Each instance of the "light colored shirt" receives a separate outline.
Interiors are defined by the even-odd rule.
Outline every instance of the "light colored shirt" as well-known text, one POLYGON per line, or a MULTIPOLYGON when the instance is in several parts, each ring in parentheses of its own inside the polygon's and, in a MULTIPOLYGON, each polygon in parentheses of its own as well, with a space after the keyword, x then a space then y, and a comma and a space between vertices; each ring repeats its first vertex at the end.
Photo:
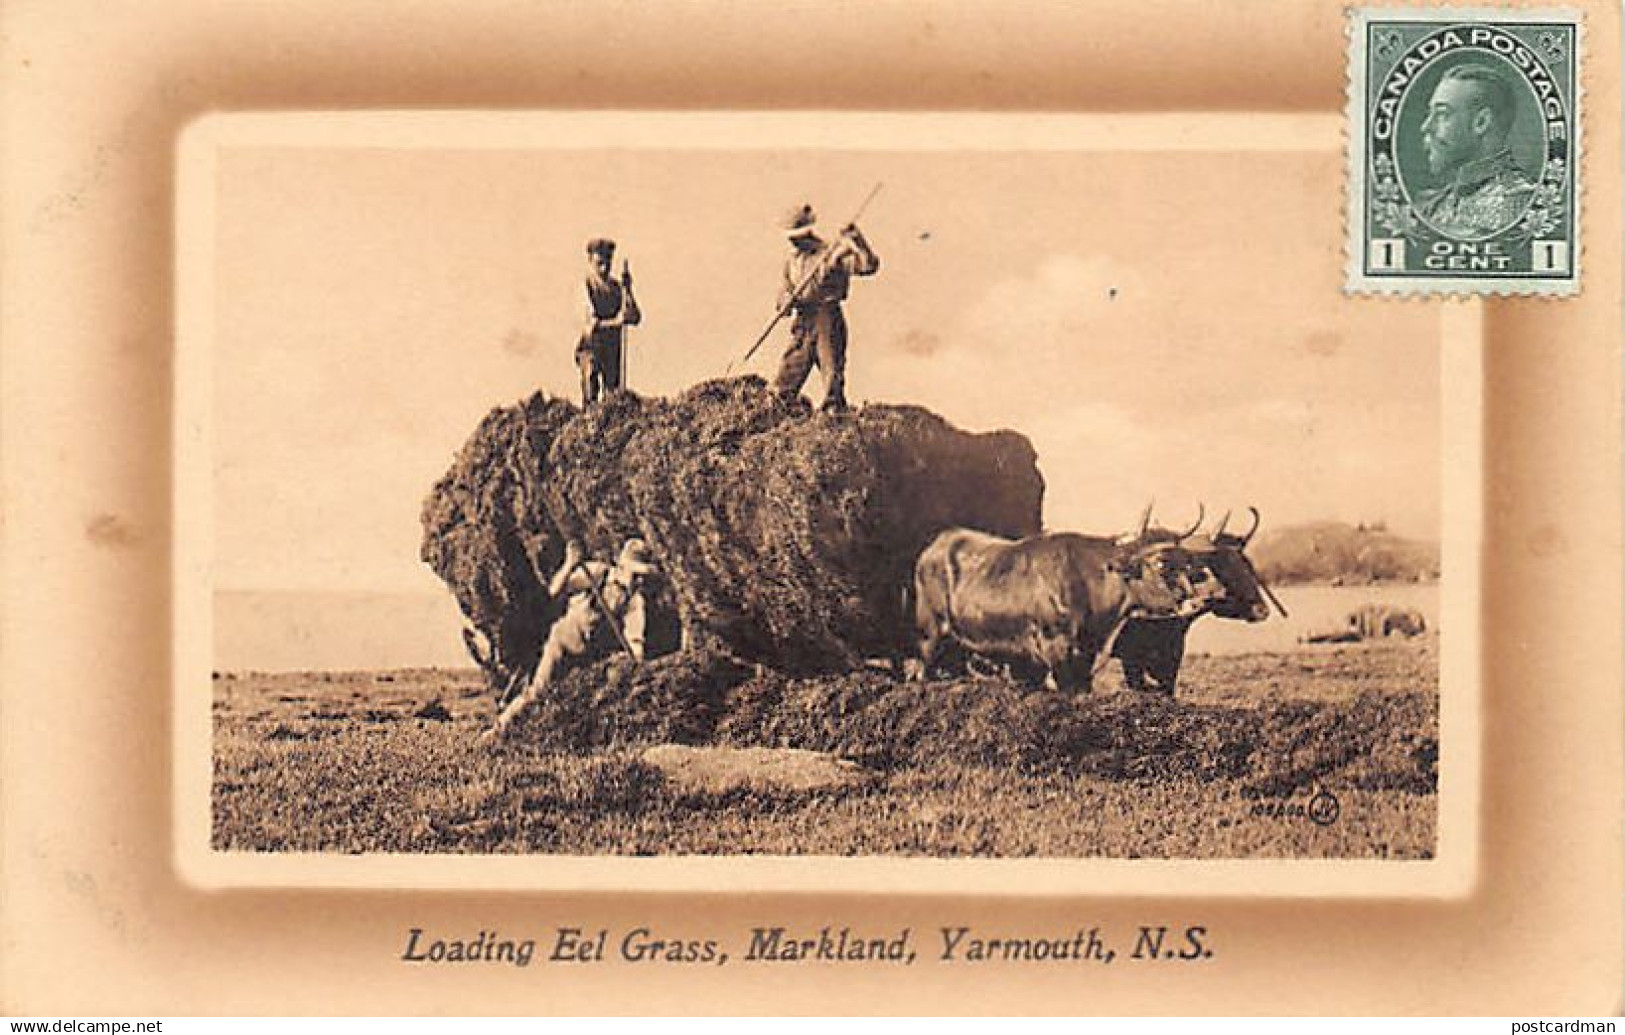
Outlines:
POLYGON ((795 296, 794 308, 803 310, 839 303, 847 297, 851 276, 870 276, 879 269, 879 258, 865 242, 853 241, 844 247, 823 242, 815 250, 805 251, 795 247, 785 263, 780 298, 781 310, 795 296), (813 278, 797 295, 796 291, 809 277, 813 278), (831 248, 837 248, 838 252, 831 258, 831 248), (822 264, 824 268, 821 274, 814 274, 822 264))
POLYGON ((599 560, 589 560, 570 567, 562 567, 550 582, 549 590, 554 597, 569 593, 565 612, 557 621, 551 633, 570 655, 585 653, 603 616, 591 590, 595 587, 611 619, 619 622, 624 636, 638 661, 643 660, 647 619, 647 608, 640 577, 599 560))

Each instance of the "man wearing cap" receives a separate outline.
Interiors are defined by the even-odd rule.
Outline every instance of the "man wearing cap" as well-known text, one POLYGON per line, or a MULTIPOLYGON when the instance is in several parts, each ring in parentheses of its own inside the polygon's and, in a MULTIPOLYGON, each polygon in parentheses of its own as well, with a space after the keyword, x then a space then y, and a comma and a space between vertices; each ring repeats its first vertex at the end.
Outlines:
POLYGON ((632 291, 632 278, 624 262, 621 278, 617 281, 612 275, 615 241, 596 237, 587 243, 588 269, 586 280, 587 305, 585 325, 578 341, 575 355, 581 378, 583 405, 589 405, 602 395, 621 387, 623 329, 640 323, 641 314, 632 291))
POLYGON ((508 702, 499 702, 501 713, 486 738, 492 741, 504 737, 527 709, 536 701, 565 661, 581 662, 591 650, 601 650, 606 645, 599 635, 605 618, 620 625, 625 643, 638 663, 644 659, 646 621, 645 578, 658 571, 648 558, 646 545, 640 537, 627 538, 614 565, 595 559, 583 560, 581 546, 573 540, 567 542, 564 562, 548 583, 549 600, 557 600, 568 593, 564 612, 552 625, 534 675, 524 690, 508 702))
POLYGON ((787 402, 797 397, 813 366, 819 367, 826 379, 825 410, 845 410, 845 372, 848 331, 840 303, 847 297, 851 276, 870 276, 879 269, 879 259, 855 223, 844 228, 836 244, 826 244, 815 231, 816 215, 810 205, 802 204, 787 214, 784 225, 792 250, 785 264, 778 310, 792 312, 791 341, 782 358, 774 390, 787 402))

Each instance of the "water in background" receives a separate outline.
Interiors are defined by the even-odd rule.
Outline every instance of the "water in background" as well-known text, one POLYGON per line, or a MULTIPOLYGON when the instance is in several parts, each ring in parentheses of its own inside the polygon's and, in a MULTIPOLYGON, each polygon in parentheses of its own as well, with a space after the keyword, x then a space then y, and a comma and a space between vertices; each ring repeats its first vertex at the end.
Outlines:
MULTIPOLYGON (((461 616, 449 594, 222 592, 215 594, 215 669, 222 671, 364 670, 409 667, 472 667, 460 638, 461 616)), ((1438 629, 1438 586, 1405 584, 1362 587, 1290 586, 1275 590, 1292 616, 1254 625, 1208 617, 1194 624, 1188 642, 1189 652, 1219 654, 1292 651, 1303 633, 1342 625, 1346 613, 1367 602, 1416 608, 1424 614, 1431 629, 1438 629)))
POLYGON ((461 641, 461 616, 450 594, 265 592, 261 591, 221 591, 214 595, 215 670, 225 671, 363 670, 414 667, 474 667, 461 641))

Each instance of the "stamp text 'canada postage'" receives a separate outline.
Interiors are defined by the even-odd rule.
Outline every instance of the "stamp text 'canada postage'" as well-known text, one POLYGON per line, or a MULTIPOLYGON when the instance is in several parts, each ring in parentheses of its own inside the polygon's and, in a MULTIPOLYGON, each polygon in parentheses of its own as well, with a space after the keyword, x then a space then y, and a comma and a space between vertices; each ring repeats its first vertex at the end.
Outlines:
POLYGON ((1578 74, 1580 23, 1573 11, 1439 10, 1428 12, 1362 8, 1353 12, 1350 29, 1348 290, 1360 292, 1447 292, 1567 295, 1579 287, 1581 162, 1578 74))

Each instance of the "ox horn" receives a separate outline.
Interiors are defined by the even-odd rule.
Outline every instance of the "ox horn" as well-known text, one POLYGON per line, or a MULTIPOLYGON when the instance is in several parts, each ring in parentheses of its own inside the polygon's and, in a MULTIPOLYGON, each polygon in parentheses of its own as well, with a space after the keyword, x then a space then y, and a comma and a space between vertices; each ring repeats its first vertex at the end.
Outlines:
POLYGON ((1213 534, 1215 541, 1223 536, 1227 527, 1232 511, 1227 510, 1221 519, 1213 534))
POLYGON ((1197 519, 1189 528, 1178 535, 1178 540, 1182 541, 1188 538, 1198 531, 1205 517, 1205 505, 1199 501, 1199 506, 1197 519))
POLYGON ((1251 514, 1253 519, 1252 525, 1248 532, 1241 540, 1241 548, 1245 549, 1258 530, 1261 523, 1261 516, 1256 507, 1249 506, 1248 510, 1251 514))
POLYGON ((1148 533, 1155 501, 1154 499, 1148 502, 1142 514, 1135 539, 1143 542, 1146 538, 1148 533))

